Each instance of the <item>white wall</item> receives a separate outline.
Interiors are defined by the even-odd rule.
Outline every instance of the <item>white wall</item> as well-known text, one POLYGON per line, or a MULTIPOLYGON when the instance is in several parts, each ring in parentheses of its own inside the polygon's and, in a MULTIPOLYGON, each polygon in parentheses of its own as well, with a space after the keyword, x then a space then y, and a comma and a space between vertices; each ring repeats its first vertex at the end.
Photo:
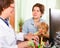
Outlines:
MULTIPOLYGON (((32 6, 36 3, 41 3, 45 5, 45 12, 43 16, 43 20, 44 18, 49 25, 49 8, 56 8, 58 4, 58 1, 56 0, 15 0, 16 6, 15 4, 16 9, 15 7, 16 13, 16 15, 15 20, 16 18, 15 23, 15 31, 18 31, 18 23, 20 18, 22 18, 24 21, 32 17, 32 6), (57 2, 56 3, 56 1, 57 1, 57 2)), ((59 9, 59 6, 58 7, 59 9)))
POLYGON ((19 28, 18 24, 21 14, 21 0, 15 0, 15 31, 19 31, 18 28, 19 28))

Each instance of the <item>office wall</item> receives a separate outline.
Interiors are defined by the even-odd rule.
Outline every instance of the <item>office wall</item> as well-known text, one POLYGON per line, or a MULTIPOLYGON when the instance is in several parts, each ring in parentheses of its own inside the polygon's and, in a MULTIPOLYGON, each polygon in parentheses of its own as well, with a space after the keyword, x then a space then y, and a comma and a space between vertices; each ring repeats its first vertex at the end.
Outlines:
POLYGON ((32 17, 32 6, 36 3, 41 3, 45 5, 45 12, 42 18, 45 20, 46 20, 46 21, 49 25, 49 8, 54 8, 52 9, 56 8, 60 8, 59 4, 60 4, 59 2, 60 0, 15 0, 15 4, 16 2, 15 7, 16 7, 15 10, 15 31, 19 31, 18 28, 19 28, 18 23, 21 17, 23 20, 24 21, 25 21, 32 17))

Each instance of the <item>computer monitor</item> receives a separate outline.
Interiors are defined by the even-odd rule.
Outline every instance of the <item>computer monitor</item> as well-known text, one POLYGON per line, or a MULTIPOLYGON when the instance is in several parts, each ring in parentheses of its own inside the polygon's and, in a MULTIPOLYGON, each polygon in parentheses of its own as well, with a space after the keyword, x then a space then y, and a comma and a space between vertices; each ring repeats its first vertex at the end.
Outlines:
POLYGON ((52 35, 52 37, 55 37, 55 33, 60 31, 60 10, 58 9, 51 9, 50 7, 49 11, 49 15, 50 23, 50 32, 52 35))
POLYGON ((49 20, 50 26, 50 40, 53 41, 56 36, 56 32, 59 32, 60 30, 60 10, 58 9, 51 9, 50 7, 49 12, 49 16, 50 22, 49 20))

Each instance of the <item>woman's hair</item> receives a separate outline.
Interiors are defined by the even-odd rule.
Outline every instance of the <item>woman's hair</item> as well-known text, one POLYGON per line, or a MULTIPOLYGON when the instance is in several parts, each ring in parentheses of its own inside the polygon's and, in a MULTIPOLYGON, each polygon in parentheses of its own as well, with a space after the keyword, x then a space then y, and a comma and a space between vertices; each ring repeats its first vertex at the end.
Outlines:
POLYGON ((40 10, 43 15, 45 8, 44 10, 44 5, 39 3, 36 3, 32 8, 32 12, 34 9, 34 7, 39 7, 40 10))
POLYGON ((14 0, 0 0, 0 16, 3 10, 4 9, 9 7, 10 5, 10 4, 14 3, 14 0))

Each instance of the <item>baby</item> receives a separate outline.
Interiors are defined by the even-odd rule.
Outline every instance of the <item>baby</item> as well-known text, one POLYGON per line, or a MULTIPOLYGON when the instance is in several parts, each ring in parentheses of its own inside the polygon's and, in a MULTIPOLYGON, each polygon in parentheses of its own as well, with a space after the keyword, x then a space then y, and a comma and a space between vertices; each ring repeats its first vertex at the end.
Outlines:
POLYGON ((35 35, 42 36, 49 38, 48 26, 49 25, 44 22, 42 22, 38 24, 38 30, 35 34, 35 35))
POLYGON ((46 22, 42 22, 38 24, 38 31, 35 33, 34 34, 38 36, 39 36, 40 40, 40 44, 43 45, 45 44, 42 42, 47 42, 48 39, 49 41, 49 35, 48 28, 48 24, 44 23, 46 22))

